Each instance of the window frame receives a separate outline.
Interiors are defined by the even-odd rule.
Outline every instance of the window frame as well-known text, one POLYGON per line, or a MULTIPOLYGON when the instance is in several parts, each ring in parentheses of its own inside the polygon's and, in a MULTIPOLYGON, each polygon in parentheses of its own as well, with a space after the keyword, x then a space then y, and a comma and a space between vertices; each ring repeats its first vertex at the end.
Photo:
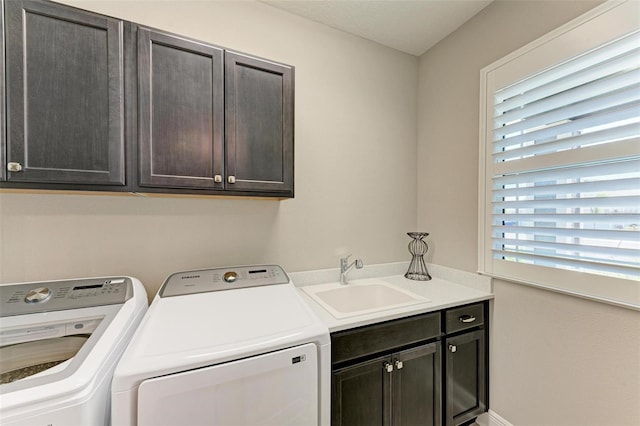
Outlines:
POLYGON ((492 179, 495 167, 493 160, 493 125, 493 95, 497 89, 524 79, 640 28, 639 3, 632 1, 610 1, 601 5, 482 69, 480 73, 479 161, 478 272, 492 277, 616 305, 640 311, 640 282, 555 268, 519 263, 492 258, 492 179))

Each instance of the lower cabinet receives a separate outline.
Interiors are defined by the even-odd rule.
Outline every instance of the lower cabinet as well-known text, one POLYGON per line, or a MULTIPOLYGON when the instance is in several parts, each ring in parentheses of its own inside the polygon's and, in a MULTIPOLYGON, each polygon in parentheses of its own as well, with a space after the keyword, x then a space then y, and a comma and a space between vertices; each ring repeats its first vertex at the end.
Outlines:
POLYGON ((446 339, 446 408, 446 426, 453 426, 474 418, 486 411, 485 403, 486 399, 485 338, 485 330, 478 330, 446 339))
POLYGON ((488 302, 483 302, 332 333, 332 426, 424 426, 437 425, 456 426, 469 423, 488 409, 488 364, 486 322, 488 315, 488 302))
POLYGON ((487 410, 488 382, 487 378, 488 372, 487 333, 488 303, 478 303, 446 310, 443 314, 443 320, 445 335, 444 339, 445 389, 445 426, 455 426, 463 424, 475 418, 487 410))
POLYGON ((334 371, 332 383, 332 424, 344 426, 351 425, 378 425, 382 426, 439 425, 441 414, 440 370, 441 358, 440 342, 432 343, 359 363, 334 371))

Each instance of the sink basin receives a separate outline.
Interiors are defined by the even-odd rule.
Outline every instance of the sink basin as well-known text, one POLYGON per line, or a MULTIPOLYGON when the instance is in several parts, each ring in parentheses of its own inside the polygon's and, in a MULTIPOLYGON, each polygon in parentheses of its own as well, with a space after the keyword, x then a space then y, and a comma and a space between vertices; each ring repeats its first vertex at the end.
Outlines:
POLYGON ((301 289, 331 314, 338 319, 422 303, 429 302, 426 298, 404 290, 380 280, 361 280, 361 281, 344 285, 337 283, 324 284, 302 287, 301 289))

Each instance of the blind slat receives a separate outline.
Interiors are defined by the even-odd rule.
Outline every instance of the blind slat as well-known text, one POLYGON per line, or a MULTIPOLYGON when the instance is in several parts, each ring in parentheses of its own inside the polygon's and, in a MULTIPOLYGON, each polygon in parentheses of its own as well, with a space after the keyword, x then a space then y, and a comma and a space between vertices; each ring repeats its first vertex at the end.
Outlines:
POLYGON ((625 214, 621 213, 607 214, 561 214, 551 213, 547 214, 541 213, 515 213, 513 214, 495 214, 493 217, 495 223, 501 223, 507 221, 517 224, 521 223, 540 222, 554 223, 560 225, 570 223, 580 223, 584 226, 589 227, 596 225, 606 224, 610 226, 629 226, 634 225, 640 227, 640 214, 625 214))
POLYGON ((640 204, 640 196, 619 196, 617 197, 598 197, 576 198, 537 199, 533 200, 511 201, 497 201, 493 203, 494 209, 550 209, 591 208, 595 209, 600 208, 624 208, 637 209, 640 204))
POLYGON ((516 133, 536 128, 543 125, 547 125, 560 122, 566 120, 574 120, 575 118, 617 107, 630 103, 637 103, 640 99, 640 85, 634 83, 634 85, 586 100, 534 116, 526 120, 519 121, 494 130, 494 140, 507 139, 511 136, 521 136, 516 133))
POLYGON ((622 161, 608 162, 597 164, 577 165, 573 167, 526 172, 510 174, 506 175, 494 176, 493 181, 493 185, 494 189, 499 189, 506 185, 522 184, 549 181, 556 181, 570 179, 582 179, 613 175, 622 175, 630 173, 637 173, 640 169, 640 159, 636 158, 632 158, 622 161))
POLYGON ((494 238, 502 238, 507 234, 516 234, 552 237, 571 237, 619 241, 640 242, 640 232, 636 231, 608 230, 590 229, 568 228, 557 228, 537 226, 535 227, 511 226, 498 226, 493 226, 493 232, 494 238))
POLYGON ((573 75, 585 69, 601 63, 605 63, 618 56, 623 55, 638 48, 640 44, 640 32, 635 32, 611 42, 599 48, 568 61, 548 69, 530 78, 515 83, 496 91, 495 98, 498 103, 522 93, 530 91, 540 86, 546 85, 551 82, 570 75, 573 75))
POLYGON ((521 260, 529 261, 538 265, 552 267, 563 267, 595 273, 604 273, 624 276, 636 280, 640 280, 640 268, 634 266, 630 267, 617 265, 613 265, 603 262, 587 262, 580 260, 565 259, 550 256, 536 255, 497 250, 493 250, 495 258, 513 258, 513 262, 521 260))
MULTIPOLYGON (((640 81, 640 69, 635 68, 625 72, 616 74, 604 79, 589 82, 589 84, 585 84, 563 92, 551 92, 550 95, 536 102, 519 105, 517 109, 496 116, 494 128, 497 129, 511 122, 518 120, 526 120, 531 118, 536 115, 547 112, 572 104, 590 99, 617 90, 636 84, 640 81)), ((637 57, 635 66, 640 68, 640 48, 637 57)))
MULTIPOLYGON (((637 250, 617 247, 606 247, 582 244, 574 244, 551 242, 532 240, 524 240, 499 238, 494 240, 494 248, 500 250, 504 245, 513 246, 530 247, 534 249, 539 249, 556 250, 564 252, 570 251, 574 251, 578 253, 587 253, 596 255, 613 256, 632 258, 636 260, 627 260, 626 263, 633 261, 637 262, 640 255, 637 250)), ((515 249, 511 248, 508 250, 512 251, 515 249)), ((526 253, 528 251, 521 251, 526 253)), ((516 251, 520 251, 518 248, 516 251)))
MULTIPOLYGON (((526 189, 528 196, 553 194, 557 196, 580 193, 588 193, 609 191, 632 190, 640 190, 640 177, 635 178, 630 178, 611 180, 593 181, 565 184, 556 184, 549 182, 546 184, 537 185, 526 189)), ((506 197, 522 196, 522 188, 517 188, 503 189, 494 191, 494 200, 499 200, 506 197)))
POLYGON ((576 132, 591 128, 634 118, 638 117, 640 109, 640 102, 635 102, 615 109, 602 111, 586 116, 575 119, 562 124, 556 124, 555 126, 542 128, 537 130, 504 139, 495 139, 493 145, 493 153, 500 152, 511 147, 516 147, 520 144, 541 140, 547 140, 552 137, 557 140, 564 135, 570 135, 576 132))
POLYGON ((640 140, 640 138, 632 138, 640 133, 640 122, 636 122, 618 127, 611 128, 559 139, 554 139, 543 141, 536 141, 533 145, 518 146, 514 149, 499 152, 494 154, 494 162, 511 161, 522 158, 524 156, 541 155, 556 152, 560 150, 575 149, 587 145, 597 144, 603 142, 609 143, 625 139, 640 140))

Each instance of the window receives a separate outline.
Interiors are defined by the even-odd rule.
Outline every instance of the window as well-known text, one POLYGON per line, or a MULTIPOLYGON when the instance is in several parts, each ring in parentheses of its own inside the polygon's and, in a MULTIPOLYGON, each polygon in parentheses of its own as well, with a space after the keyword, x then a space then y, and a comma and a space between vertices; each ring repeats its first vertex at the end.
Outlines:
POLYGON ((640 309, 640 21, 637 2, 606 4, 483 70, 482 83, 480 219, 480 271, 501 278, 546 287, 640 309))

